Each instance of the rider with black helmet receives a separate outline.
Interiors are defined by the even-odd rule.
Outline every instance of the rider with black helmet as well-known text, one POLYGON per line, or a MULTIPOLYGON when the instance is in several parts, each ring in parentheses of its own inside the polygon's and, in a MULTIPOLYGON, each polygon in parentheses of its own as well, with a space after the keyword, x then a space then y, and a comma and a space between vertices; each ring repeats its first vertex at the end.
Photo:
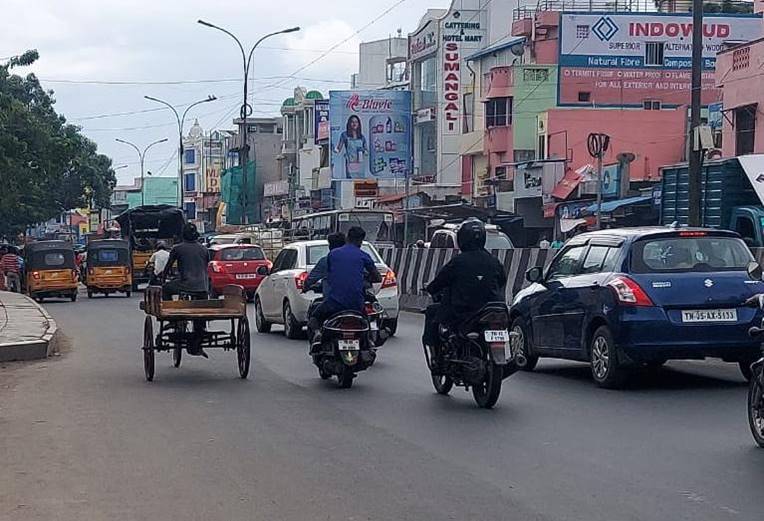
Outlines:
POLYGON ((439 272, 433 281, 425 288, 431 295, 442 294, 441 302, 427 308, 423 339, 424 344, 434 347, 439 347, 439 324, 455 325, 463 319, 478 311, 489 302, 503 302, 505 298, 505 287, 507 278, 502 264, 485 249, 486 233, 484 224, 476 218, 472 218, 462 223, 457 233, 457 240, 460 253, 451 259, 439 272))

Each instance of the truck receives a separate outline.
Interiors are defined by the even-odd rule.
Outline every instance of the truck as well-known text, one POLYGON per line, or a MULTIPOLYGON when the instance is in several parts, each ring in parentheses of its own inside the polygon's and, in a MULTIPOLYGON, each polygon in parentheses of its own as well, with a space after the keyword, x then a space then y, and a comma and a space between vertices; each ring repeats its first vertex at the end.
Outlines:
MULTIPOLYGON (((701 226, 736 231, 750 247, 764 247, 764 206, 761 199, 764 194, 764 155, 753 155, 707 161, 701 168, 701 226)), ((667 226, 676 223, 680 226, 687 226, 689 213, 689 166, 685 163, 662 168, 662 187, 660 199, 660 223, 667 226)))

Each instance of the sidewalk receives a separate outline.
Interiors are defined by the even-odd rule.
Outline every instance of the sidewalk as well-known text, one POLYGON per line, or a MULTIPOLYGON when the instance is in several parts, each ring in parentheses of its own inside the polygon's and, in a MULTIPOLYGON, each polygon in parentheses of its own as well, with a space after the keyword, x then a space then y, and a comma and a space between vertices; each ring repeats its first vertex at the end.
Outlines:
POLYGON ((0 362, 20 360, 32 360, 46 357, 51 353, 57 330, 56 323, 44 309, 31 299, 23 295, 4 291, 0 291, 0 362))

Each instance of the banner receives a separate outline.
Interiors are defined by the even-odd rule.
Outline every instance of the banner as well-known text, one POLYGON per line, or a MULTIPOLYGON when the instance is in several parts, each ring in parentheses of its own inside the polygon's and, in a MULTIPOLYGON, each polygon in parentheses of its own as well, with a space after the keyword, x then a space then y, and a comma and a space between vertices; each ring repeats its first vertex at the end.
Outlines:
POLYGON ((315 100, 315 106, 314 129, 315 144, 323 143, 329 140, 330 134, 329 100, 315 100))
POLYGON ((410 91, 330 91, 331 150, 332 179, 371 179, 405 177, 411 170, 411 140, 412 136, 411 97, 410 91))

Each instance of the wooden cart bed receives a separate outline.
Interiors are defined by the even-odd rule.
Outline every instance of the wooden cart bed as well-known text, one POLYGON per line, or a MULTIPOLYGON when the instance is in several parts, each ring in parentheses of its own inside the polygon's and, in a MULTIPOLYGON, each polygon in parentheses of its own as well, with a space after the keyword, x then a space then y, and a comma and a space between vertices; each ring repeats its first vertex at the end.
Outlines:
POLYGON ((223 299, 211 300, 188 300, 162 301, 162 288, 158 286, 150 286, 145 290, 143 308, 146 313, 155 317, 160 320, 223 320, 241 318, 246 315, 246 300, 244 289, 240 286, 228 286, 224 288, 223 299))

